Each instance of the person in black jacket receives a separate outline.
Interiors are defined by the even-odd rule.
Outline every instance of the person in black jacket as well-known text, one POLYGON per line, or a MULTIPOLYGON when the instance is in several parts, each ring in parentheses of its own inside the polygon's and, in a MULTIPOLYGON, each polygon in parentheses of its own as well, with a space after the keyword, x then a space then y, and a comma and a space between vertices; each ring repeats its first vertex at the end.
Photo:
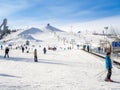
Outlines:
POLYGON ((38 62, 37 55, 37 49, 35 49, 34 52, 34 61, 37 62, 38 62))
POLYGON ((9 48, 7 46, 5 49, 5 54, 4 58, 6 58, 6 55, 9 59, 9 48))
POLYGON ((47 51, 45 47, 43 49, 43 53, 46 54, 46 50, 47 51))
POLYGON ((22 45, 22 53, 24 53, 24 47, 22 45))

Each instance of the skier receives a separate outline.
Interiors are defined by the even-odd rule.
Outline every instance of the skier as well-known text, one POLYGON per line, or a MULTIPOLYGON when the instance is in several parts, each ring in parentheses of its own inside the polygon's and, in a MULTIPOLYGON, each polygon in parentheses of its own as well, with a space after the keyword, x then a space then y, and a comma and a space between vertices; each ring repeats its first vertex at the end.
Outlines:
POLYGON ((114 82, 111 80, 112 68, 112 62, 110 57, 111 53, 109 52, 107 52, 105 59, 106 68, 108 72, 106 77, 105 80, 105 81, 114 82))
POLYGON ((46 50, 47 51, 45 47, 43 49, 44 54, 46 54, 46 50))
POLYGON ((37 57, 37 49, 35 49, 34 52, 34 61, 37 62, 38 62, 37 57))
POLYGON ((5 49, 5 54, 4 58, 6 58, 6 55, 9 59, 9 48, 7 46, 5 49))

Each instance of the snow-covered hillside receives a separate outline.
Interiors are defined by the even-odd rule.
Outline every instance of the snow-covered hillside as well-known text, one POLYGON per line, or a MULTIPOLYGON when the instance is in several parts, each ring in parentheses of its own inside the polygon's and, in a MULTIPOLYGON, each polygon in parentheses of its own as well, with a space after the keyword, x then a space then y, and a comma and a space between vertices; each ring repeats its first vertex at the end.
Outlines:
POLYGON ((34 34, 43 32, 43 31, 37 28, 31 28, 29 29, 28 29, 20 33, 19 35, 28 34, 34 34))
POLYGON ((64 31, 59 29, 50 25, 51 24, 47 24, 47 26, 45 26, 44 31, 47 32, 66 32, 64 31))
POLYGON ((120 90, 120 70, 113 66, 113 70, 112 79, 117 82, 110 83, 112 82, 104 82, 106 75, 104 59, 99 58, 86 52, 81 50, 82 49, 77 49, 76 45, 78 44, 82 44, 88 42, 92 42, 93 46, 94 45, 98 44, 100 39, 105 37, 90 35, 78 34, 63 32, 46 32, 42 32, 38 33, 38 30, 34 30, 35 28, 29 33, 29 30, 17 31, 19 32, 13 33, 2 40, 1 41, 2 46, 3 44, 3 48, 0 52, 0 90, 120 90), (8 47, 10 47, 9 58, 4 58, 4 52, 4 48, 10 44, 12 44, 13 45, 8 47), (33 53, 34 49, 37 49, 38 62, 34 62, 34 55, 33 53), (48 50, 48 47, 56 47, 57 49, 56 51, 50 50, 48 50), (46 47, 48 53, 44 54, 43 53, 43 48, 46 47), (21 45, 25 47, 25 49, 24 53, 22 53, 21 46, 21 45), (25 45, 26 41, 30 41, 30 45, 25 45), (72 49, 68 49, 68 47, 74 48, 72 49), (4 44, 3 41, 7 41, 4 44), (29 53, 26 52, 29 50, 29 53), (105 72, 102 74, 100 73, 105 72))

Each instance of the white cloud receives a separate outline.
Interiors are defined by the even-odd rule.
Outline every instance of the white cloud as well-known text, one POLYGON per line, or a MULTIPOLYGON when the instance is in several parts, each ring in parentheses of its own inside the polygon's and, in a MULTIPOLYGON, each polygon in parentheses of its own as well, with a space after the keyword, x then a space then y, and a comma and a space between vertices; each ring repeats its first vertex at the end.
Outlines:
POLYGON ((72 31, 74 32, 81 31, 83 32, 87 30, 92 32, 94 31, 102 33, 102 32, 104 29, 104 27, 108 26, 110 29, 111 27, 115 29, 115 31, 120 33, 119 31, 120 29, 119 20, 120 22, 120 16, 113 16, 115 17, 110 17, 96 20, 82 23, 78 22, 68 23, 63 22, 65 21, 61 21, 57 19, 46 20, 42 21, 32 18, 26 18, 25 20, 25 18, 21 20, 13 20, 15 21, 11 20, 8 20, 8 25, 10 29, 19 28, 25 28, 36 27, 41 28, 48 24, 49 23, 54 26, 59 28, 65 31, 71 31, 71 25, 72 27, 72 31))
POLYGON ((38 20, 34 18, 24 18, 20 20, 16 19, 18 20, 8 20, 8 25, 10 29, 20 28, 24 29, 23 28, 38 27, 39 29, 39 27, 43 27, 49 23, 52 25, 56 25, 59 26, 60 25, 59 20, 55 19, 51 19, 45 20, 44 21, 38 20))
POLYGON ((3 17, 1 18, 6 17, 10 17, 8 16, 14 13, 27 8, 31 6, 32 2, 30 5, 29 0, 16 0, 8 1, 10 0, 5 0, 5 1, 0 3, 0 17, 3 17))
POLYGON ((89 30, 90 31, 94 31, 102 33, 103 29, 104 31, 104 27, 106 27, 106 26, 110 28, 111 28, 111 27, 115 29, 116 32, 120 33, 120 25, 119 20, 120 22, 120 16, 112 16, 114 17, 110 17, 96 20, 82 23, 79 23, 79 22, 67 24, 60 28, 62 28, 62 29, 67 31, 71 31, 71 25, 72 27, 72 31, 75 32, 80 31, 78 30, 85 32, 83 31, 89 30))
MULTIPOLYGON (((105 26, 112 26, 118 29, 120 28, 119 26, 120 16, 118 16, 102 19, 86 22, 82 23, 78 22, 75 22, 71 23, 73 21, 71 20, 66 20, 66 21, 62 19, 62 20, 57 19, 54 17, 51 18, 53 19, 46 20, 42 21, 44 20, 36 20, 40 17, 25 18, 27 17, 18 17, 18 19, 16 20, 13 18, 15 14, 13 13, 18 12, 21 10, 27 9, 28 8, 36 4, 36 2, 45 1, 43 0, 2 0, 2 2, 0 4, 0 19, 3 18, 1 19, 6 18, 8 18, 8 22, 8 26, 11 28, 20 28, 36 26, 38 27, 42 25, 44 25, 48 23, 59 25, 62 27, 60 28, 66 31, 70 31, 71 29, 71 25, 73 26, 73 31, 86 30, 90 30, 94 31, 99 30, 103 30, 105 26), (12 18, 9 18, 10 17, 12 16, 12 18), (32 3, 30 2, 33 1, 32 3), (67 23, 66 22, 70 22, 68 23, 67 23), (67 24, 65 25, 65 23, 67 24)), ((57 13, 54 15, 59 15, 60 13, 60 15, 65 13, 74 12, 74 11, 76 8, 77 7, 70 6, 69 5, 64 7, 61 6, 63 5, 53 6, 55 5, 51 6, 50 4, 50 8, 48 5, 49 10, 54 13, 57 13)), ((95 10, 101 7, 102 6, 94 6, 96 7, 91 7, 89 10, 81 9, 80 8, 80 12, 76 13, 72 13, 71 16, 72 17, 78 16, 83 15, 81 16, 92 14, 94 11, 95 10)), ((81 6, 82 7, 83 2, 82 4, 81 2, 81 6)), ((80 4, 76 5, 78 7, 80 4)))

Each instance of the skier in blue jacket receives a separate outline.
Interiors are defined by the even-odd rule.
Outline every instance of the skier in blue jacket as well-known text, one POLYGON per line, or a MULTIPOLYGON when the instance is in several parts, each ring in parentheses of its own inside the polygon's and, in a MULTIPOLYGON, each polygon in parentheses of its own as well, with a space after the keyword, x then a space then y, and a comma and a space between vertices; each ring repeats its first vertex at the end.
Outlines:
POLYGON ((105 59, 106 68, 108 72, 107 75, 106 79, 105 80, 105 81, 109 81, 112 82, 111 78, 112 70, 112 62, 110 57, 111 53, 109 52, 107 52, 105 59))

